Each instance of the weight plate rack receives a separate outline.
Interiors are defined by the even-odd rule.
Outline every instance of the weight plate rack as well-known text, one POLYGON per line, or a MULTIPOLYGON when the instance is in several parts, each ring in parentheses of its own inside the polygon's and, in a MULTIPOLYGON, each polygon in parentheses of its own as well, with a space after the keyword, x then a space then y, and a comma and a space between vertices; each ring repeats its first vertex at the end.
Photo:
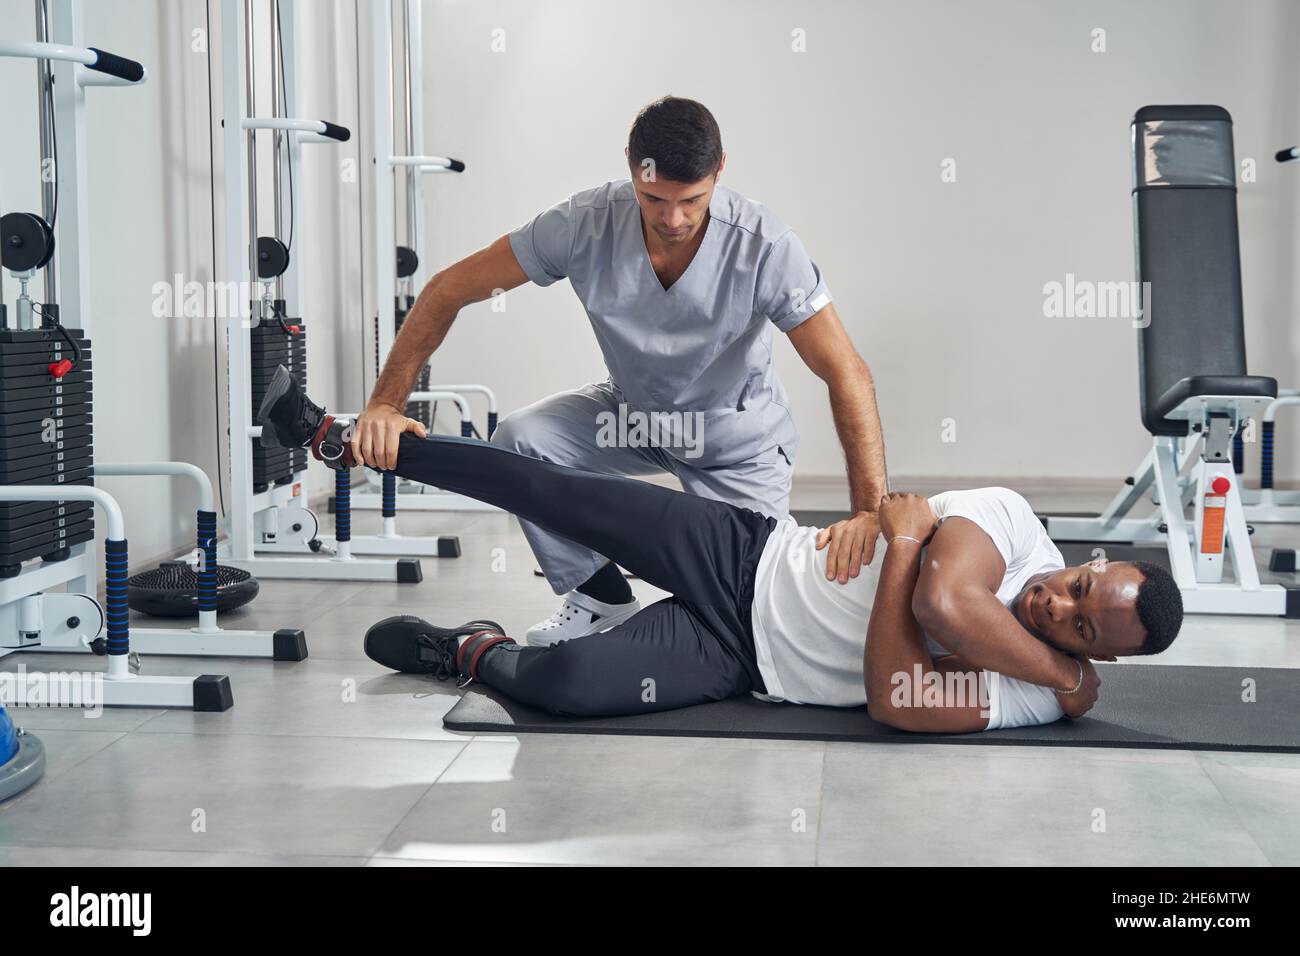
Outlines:
MULTIPOLYGON (((286 319, 284 325, 276 318, 263 320, 251 330, 250 367, 251 399, 254 416, 260 408, 265 392, 278 366, 285 365, 302 390, 307 391, 305 325, 299 319, 286 319)), ((255 493, 261 493, 271 486, 289 483, 295 473, 307 469, 307 449, 266 449, 258 442, 253 442, 253 484, 255 493)), ((282 303, 276 301, 277 309, 282 313, 282 303)))
MULTIPOLYGON (((80 329, 41 328, 37 329, 0 329, 0 484, 21 485, 94 484, 91 345, 80 329), (76 342, 77 350, 70 347, 68 338, 76 342)), ((0 577, 14 576, 23 562, 38 557, 56 561, 67 556, 68 547, 94 539, 94 505, 87 501, 0 502, 0 577)))

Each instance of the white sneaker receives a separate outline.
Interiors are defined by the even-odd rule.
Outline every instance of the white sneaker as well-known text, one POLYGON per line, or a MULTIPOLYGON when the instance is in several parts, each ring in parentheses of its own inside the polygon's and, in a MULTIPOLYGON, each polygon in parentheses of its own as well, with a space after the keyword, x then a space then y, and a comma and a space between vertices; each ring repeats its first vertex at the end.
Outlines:
POLYGON ((534 646, 544 646, 606 630, 623 622, 639 611, 640 605, 637 600, 622 604, 606 604, 575 590, 569 592, 560 608, 549 618, 531 627, 526 633, 527 644, 534 646))

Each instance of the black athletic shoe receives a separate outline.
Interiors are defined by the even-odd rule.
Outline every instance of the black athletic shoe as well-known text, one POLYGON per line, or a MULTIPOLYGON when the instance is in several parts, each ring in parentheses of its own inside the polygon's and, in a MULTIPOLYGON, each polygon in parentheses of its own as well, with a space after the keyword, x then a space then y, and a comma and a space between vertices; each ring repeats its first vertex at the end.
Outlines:
POLYGON ((263 447, 297 448, 311 444, 326 416, 325 410, 308 399, 287 369, 282 365, 277 367, 258 413, 258 420, 262 428, 261 442, 263 447))
POLYGON ((401 615, 387 618, 370 627, 365 636, 363 647, 368 657, 386 667, 404 673, 431 675, 442 681, 461 676, 456 663, 460 637, 486 630, 500 635, 504 632, 499 624, 486 620, 469 622, 456 628, 440 628, 414 616, 401 615))

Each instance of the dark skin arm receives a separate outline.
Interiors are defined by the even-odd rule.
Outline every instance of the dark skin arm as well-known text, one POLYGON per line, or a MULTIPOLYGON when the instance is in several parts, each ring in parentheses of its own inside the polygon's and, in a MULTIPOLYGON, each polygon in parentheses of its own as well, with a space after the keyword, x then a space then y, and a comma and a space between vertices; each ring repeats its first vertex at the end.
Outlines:
POLYGON ((883 497, 880 508, 882 527, 889 544, 882 564, 864 650, 864 669, 869 715, 875 720, 901 730, 917 732, 977 732, 986 728, 989 718, 981 705, 988 697, 982 686, 983 674, 954 655, 933 662, 920 627, 911 610, 913 593, 920 573, 922 543, 933 529, 934 518, 925 499, 912 495, 896 494, 883 497), (918 706, 912 691, 918 675, 933 675, 943 693, 936 705, 918 706), (967 679, 962 682, 943 680, 944 673, 960 674, 967 679), (907 535, 920 540, 915 541, 895 535, 907 535))
MULTIPOLYGON (((988 533, 967 518, 953 517, 943 521, 929 545, 912 602, 912 611, 920 624, 937 642, 976 668, 996 671, 1010 677, 1053 689, 1067 714, 1078 717, 1090 707, 1096 694, 1070 693, 1080 681, 1080 661, 1051 647, 1026 630, 996 596, 1006 565, 988 533)), ((1096 671, 1084 661, 1085 678, 1096 671)))
POLYGON ((846 461, 853 515, 822 530, 817 542, 818 550, 828 547, 826 578, 844 583, 858 575, 862 566, 871 564, 880 527, 874 507, 888 488, 882 432, 871 370, 858 353, 832 304, 825 306, 789 333, 790 341, 806 365, 827 385, 832 414, 846 461))

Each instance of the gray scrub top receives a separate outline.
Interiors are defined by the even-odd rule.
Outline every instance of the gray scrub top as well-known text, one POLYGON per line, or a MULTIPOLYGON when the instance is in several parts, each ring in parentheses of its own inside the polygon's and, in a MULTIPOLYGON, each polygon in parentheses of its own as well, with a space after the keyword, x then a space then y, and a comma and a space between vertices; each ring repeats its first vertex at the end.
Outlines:
MULTIPOLYGON (((772 327, 787 333, 832 301, 823 276, 795 234, 766 207, 724 186, 715 186, 705 236, 685 273, 666 291, 651 267, 632 181, 624 178, 576 193, 509 234, 512 251, 529 279, 542 287, 567 277, 586 310, 613 383, 621 391, 629 408, 646 412, 700 412, 702 454, 688 461, 695 466, 727 465, 755 459, 779 446, 792 462, 799 439, 787 397, 772 362, 772 327)), ((686 461, 680 448, 667 451, 686 461)))

